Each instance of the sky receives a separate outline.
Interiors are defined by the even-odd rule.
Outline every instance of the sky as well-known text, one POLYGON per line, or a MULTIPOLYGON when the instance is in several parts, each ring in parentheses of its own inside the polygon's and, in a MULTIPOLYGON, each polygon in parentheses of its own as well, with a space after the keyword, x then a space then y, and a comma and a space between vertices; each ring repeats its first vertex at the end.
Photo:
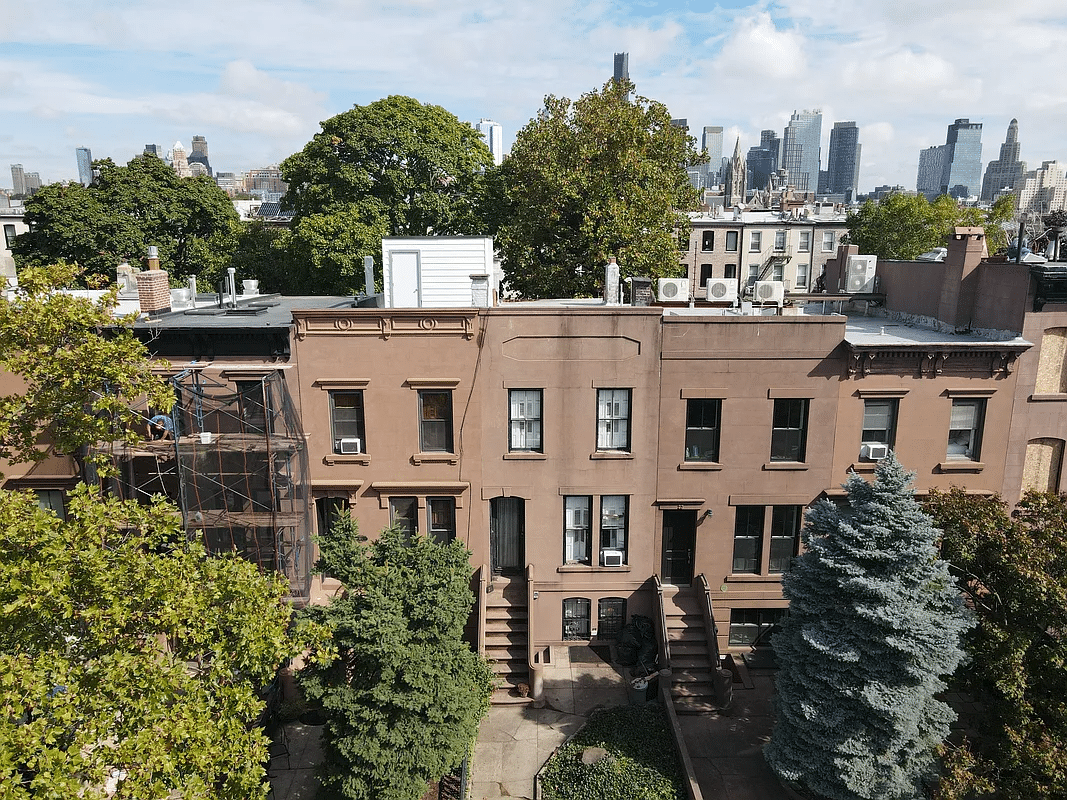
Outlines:
POLYGON ((303 147, 330 116, 396 93, 440 105, 471 124, 488 117, 503 125, 505 150, 550 94, 574 99, 611 78, 614 52, 629 52, 629 73, 639 94, 665 104, 675 118, 686 118, 698 139, 703 126, 724 126, 727 156, 738 139, 743 152, 758 143, 761 129, 782 130, 795 110, 823 110, 823 168, 833 121, 856 121, 862 147, 860 192, 885 184, 914 188, 919 150, 945 141, 947 126, 959 117, 983 123, 983 164, 997 157, 1010 119, 1018 118, 1022 156, 1032 170, 1045 160, 1067 160, 1067 4, 1060 0, 970 0, 964 3, 909 0, 786 0, 782 2, 613 0, 514 0, 510 3, 469 0, 187 0, 181 3, 139 0, 0 0, 0 187, 11 187, 10 164, 19 163, 48 182, 77 178, 75 148, 87 145, 94 156, 125 163, 151 143, 169 147, 203 134, 214 170, 236 172, 277 163, 303 147))

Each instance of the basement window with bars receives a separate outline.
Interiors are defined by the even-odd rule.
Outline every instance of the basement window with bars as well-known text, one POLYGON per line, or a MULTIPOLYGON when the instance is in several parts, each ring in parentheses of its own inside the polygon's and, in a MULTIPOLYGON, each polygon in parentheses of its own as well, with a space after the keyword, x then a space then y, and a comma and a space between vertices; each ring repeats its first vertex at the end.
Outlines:
POLYGON ((751 645, 758 643, 765 644, 772 627, 778 624, 786 612, 786 609, 777 608, 740 609, 731 609, 728 645, 732 647, 751 645))
POLYGON ((626 602, 624 598, 612 597, 600 599, 598 606, 598 638, 604 638, 613 639, 617 638, 621 631, 625 621, 626 602))
POLYGON ((590 640, 590 622, 591 604, 589 598, 565 598, 563 602, 563 639, 567 641, 590 640))

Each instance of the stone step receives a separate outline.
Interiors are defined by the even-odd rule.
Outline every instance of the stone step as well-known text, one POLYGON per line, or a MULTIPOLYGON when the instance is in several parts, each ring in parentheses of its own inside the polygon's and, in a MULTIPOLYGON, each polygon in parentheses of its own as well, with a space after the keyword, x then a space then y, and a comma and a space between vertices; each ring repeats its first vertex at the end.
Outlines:
POLYGON ((697 683, 711 683, 713 679, 713 674, 711 668, 701 669, 694 669, 696 668, 684 669, 673 667, 671 677, 673 682, 682 683, 696 682, 697 683))
POLYGON ((676 594, 676 595, 664 597, 664 611, 667 616, 683 614, 702 615, 702 600, 693 595, 686 595, 676 594))
POLYGON ((706 644, 706 637, 703 625, 697 626, 668 628, 667 638, 670 643, 680 642, 698 641, 706 644))
POLYGON ((670 652, 672 663, 681 658, 700 657, 707 659, 708 655, 707 646, 705 641, 691 641, 685 640, 670 643, 670 652))
POLYGON ((507 642, 501 642, 495 643, 486 641, 486 657, 497 661, 520 660, 524 663, 527 661, 527 648, 523 645, 518 645, 507 642))
POLYGON ((692 714, 715 713, 719 712, 718 706, 711 702, 699 699, 687 699, 674 699, 674 706, 676 714, 692 714))
POLYGON ((671 659, 671 665, 672 671, 684 671, 699 670, 710 671, 711 665, 706 653, 702 656, 688 655, 675 655, 672 650, 671 659))
POLYGON ((485 646, 487 650, 491 648, 525 648, 527 645, 527 636, 525 632, 487 632, 485 639, 485 646))
POLYGON ((671 615, 667 616, 666 621, 668 631, 687 628, 698 628, 702 630, 704 627, 704 615, 690 614, 678 615, 671 615))
POLYGON ((712 682, 702 683, 673 683, 670 689, 671 697, 704 698, 710 698, 714 696, 714 688, 712 682))

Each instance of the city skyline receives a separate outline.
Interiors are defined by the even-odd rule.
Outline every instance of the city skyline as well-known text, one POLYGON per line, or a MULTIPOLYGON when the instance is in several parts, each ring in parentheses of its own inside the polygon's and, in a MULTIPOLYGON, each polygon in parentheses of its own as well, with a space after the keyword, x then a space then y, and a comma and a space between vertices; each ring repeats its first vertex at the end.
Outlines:
MULTIPOLYGON (((484 116, 502 124, 505 151, 548 94, 575 98, 602 85, 614 72, 613 54, 625 52, 637 93, 664 103, 673 117, 690 119, 691 132, 722 125, 724 143, 740 139, 742 152, 759 144, 761 129, 784 130, 794 109, 822 108, 824 121, 856 120, 863 145, 860 193, 882 184, 913 186, 920 149, 940 141, 952 119, 967 118, 999 133, 1016 117, 1025 133, 1021 158, 1031 164, 1067 157, 1067 89, 1046 83, 1040 92, 1018 92, 1015 60, 1022 52, 1033 74, 1055 74, 1067 36, 1067 15, 1048 0, 1023 0, 1010 6, 984 2, 961 17, 968 36, 946 37, 962 23, 959 9, 864 0, 857 6, 794 0, 776 4, 727 1, 706 12, 691 11, 685 4, 618 2, 593 7, 557 0, 493 11, 466 1, 440 8, 421 5, 417 16, 403 3, 383 9, 351 4, 342 15, 323 2, 209 5, 193 0, 189 16, 213 21, 195 36, 160 36, 153 8, 138 0, 105 9, 78 2, 41 0, 0 31, 0 72, 6 76, 0 102, 6 129, 0 137, 0 165, 21 163, 47 181, 76 180, 75 147, 91 147, 94 156, 125 163, 150 142, 188 141, 194 133, 210 140, 212 168, 235 173, 279 162, 309 141, 324 118, 395 93, 443 106, 472 125, 484 116), (295 46, 297 40, 315 41, 315 49, 295 46)), ((821 150, 828 152, 829 125, 823 124, 821 150)))

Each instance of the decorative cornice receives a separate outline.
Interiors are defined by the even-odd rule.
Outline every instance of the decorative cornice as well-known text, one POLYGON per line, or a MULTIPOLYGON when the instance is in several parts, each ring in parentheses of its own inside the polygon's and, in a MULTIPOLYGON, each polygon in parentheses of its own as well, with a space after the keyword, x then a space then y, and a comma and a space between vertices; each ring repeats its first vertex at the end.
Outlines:
POLYGON ((293 312, 296 339, 301 341, 309 336, 326 335, 374 336, 388 340, 391 336, 432 335, 460 336, 471 341, 475 332, 475 323, 478 313, 476 309, 451 310, 445 309, 390 309, 386 310, 360 309, 325 309, 321 310, 301 310, 293 312))
POLYGON ((870 347, 848 344, 847 377, 865 377, 872 374, 916 375, 920 377, 937 377, 947 372, 953 375, 967 374, 994 377, 1004 377, 1011 374, 1017 357, 1028 348, 1029 344, 992 344, 981 346, 961 348, 950 344, 942 345, 925 345, 921 347, 902 347, 886 346, 870 347))

